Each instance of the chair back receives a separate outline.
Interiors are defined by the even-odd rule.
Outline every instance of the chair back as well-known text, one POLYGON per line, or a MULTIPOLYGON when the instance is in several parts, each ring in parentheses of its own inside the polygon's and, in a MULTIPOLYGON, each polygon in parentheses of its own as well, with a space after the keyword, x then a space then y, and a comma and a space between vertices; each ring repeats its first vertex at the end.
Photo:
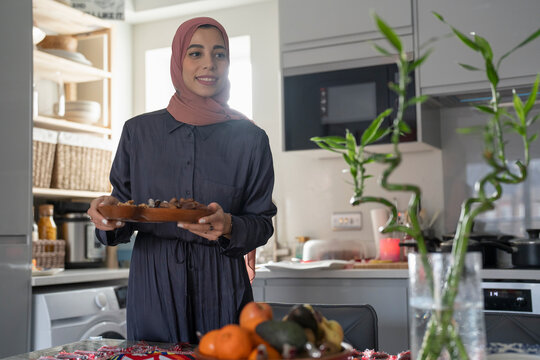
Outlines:
MULTIPOLYGON (((312 305, 313 308, 321 312, 326 319, 338 321, 342 327, 344 332, 344 341, 352 346, 357 350, 362 351, 366 349, 372 349, 378 351, 378 320, 377 315, 373 307, 367 304, 357 305, 312 305)), ((273 308, 274 319, 280 319, 287 315, 295 304, 279 303, 269 303, 273 308)))

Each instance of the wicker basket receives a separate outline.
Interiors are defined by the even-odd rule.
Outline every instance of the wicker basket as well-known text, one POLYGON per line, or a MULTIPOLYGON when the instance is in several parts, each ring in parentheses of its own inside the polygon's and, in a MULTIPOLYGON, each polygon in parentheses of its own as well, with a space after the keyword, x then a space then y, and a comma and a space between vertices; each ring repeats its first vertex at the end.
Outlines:
POLYGON ((43 268, 64 268, 65 262, 65 240, 57 239, 59 240, 34 240, 32 246, 33 259, 36 259, 36 266, 43 268))
POLYGON ((53 165, 58 135, 58 132, 39 128, 33 128, 33 161, 32 165, 33 177, 33 186, 41 188, 49 188, 51 184, 53 165))
POLYGON ((111 140, 83 134, 77 134, 65 132, 60 132, 58 136, 58 140, 52 177, 52 187, 62 189, 100 191, 106 192, 110 191, 111 186, 108 180, 111 164, 112 153, 111 148, 111 140))

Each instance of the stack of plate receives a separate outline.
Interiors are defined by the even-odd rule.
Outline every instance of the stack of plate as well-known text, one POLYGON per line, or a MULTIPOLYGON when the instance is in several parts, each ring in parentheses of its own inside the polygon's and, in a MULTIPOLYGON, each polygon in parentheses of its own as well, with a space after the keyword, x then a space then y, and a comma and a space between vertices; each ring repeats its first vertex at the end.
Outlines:
POLYGON ((101 106, 98 102, 92 101, 78 100, 80 101, 66 101, 65 106, 65 114, 64 116, 66 119, 82 123, 90 124, 94 124, 100 119, 101 115, 101 106))

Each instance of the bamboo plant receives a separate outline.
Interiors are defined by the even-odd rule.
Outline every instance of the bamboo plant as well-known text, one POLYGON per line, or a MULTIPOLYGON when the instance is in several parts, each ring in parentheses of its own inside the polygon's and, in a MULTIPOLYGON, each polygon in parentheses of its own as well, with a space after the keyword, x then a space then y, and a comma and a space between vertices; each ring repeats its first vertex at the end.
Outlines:
MULTIPOLYGON (((446 348, 452 359, 469 359, 453 320, 453 307, 464 265, 467 247, 474 220, 478 215, 494 208, 494 203, 502 196, 502 184, 519 184, 527 178, 530 144, 536 140, 537 134, 529 135, 527 131, 540 115, 532 116, 532 110, 536 100, 540 78, 537 77, 525 102, 513 91, 513 113, 500 106, 499 81, 499 68, 503 60, 516 50, 540 36, 540 29, 495 61, 490 43, 478 34, 468 36, 448 24, 440 14, 433 13, 439 20, 449 26, 452 33, 466 46, 480 54, 485 64, 483 69, 466 64, 459 64, 468 71, 484 71, 491 88, 491 99, 489 103, 473 106, 479 111, 487 115, 487 120, 484 126, 459 129, 464 134, 474 133, 483 135, 483 159, 491 170, 476 183, 474 196, 463 201, 451 252, 455 260, 446 280, 447 285, 442 296, 444 310, 433 313, 427 328, 418 359, 437 359, 446 348), (508 161, 505 150, 505 135, 516 132, 523 141, 523 160, 518 160, 513 164, 508 161)), ((401 39, 386 22, 373 12, 372 16, 379 31, 386 39, 393 50, 392 52, 380 46, 374 46, 381 54, 388 56, 397 53, 396 63, 399 71, 399 82, 389 84, 390 89, 398 95, 398 105, 395 113, 389 108, 376 117, 358 139, 347 130, 345 136, 315 137, 311 139, 321 148, 341 154, 348 166, 354 185, 354 193, 350 202, 354 206, 366 203, 379 203, 390 209, 390 217, 382 232, 387 233, 396 231, 404 233, 416 240, 428 281, 433 291, 433 277, 430 271, 427 248, 419 222, 418 216, 421 188, 415 184, 391 183, 388 178, 402 162, 402 154, 398 146, 401 134, 412 132, 402 118, 406 108, 426 101, 428 96, 407 97, 406 89, 411 75, 429 56, 430 50, 415 60, 409 62, 401 39), (398 224, 398 212, 394 203, 383 197, 364 195, 365 181, 373 176, 368 173, 366 165, 376 163, 386 165, 378 180, 381 187, 389 191, 403 191, 412 193, 408 206, 409 226, 398 224), (367 152, 366 147, 388 136, 392 145, 392 151, 385 153, 367 152), (383 121, 390 116, 394 117, 389 127, 383 127, 383 121)))

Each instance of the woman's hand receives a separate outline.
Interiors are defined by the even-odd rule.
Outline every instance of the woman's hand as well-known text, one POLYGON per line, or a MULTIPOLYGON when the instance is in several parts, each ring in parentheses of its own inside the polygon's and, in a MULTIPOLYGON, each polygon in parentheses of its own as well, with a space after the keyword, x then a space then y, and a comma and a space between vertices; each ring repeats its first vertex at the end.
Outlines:
POLYGON ((231 215, 224 212, 222 208, 219 204, 214 202, 209 204, 208 208, 215 212, 208 216, 201 218, 197 224, 178 222, 176 226, 187 230, 197 235, 213 241, 217 240, 221 236, 226 236, 230 234, 231 230, 231 215))
POLYGON ((99 211, 99 207, 105 205, 115 205, 120 201, 112 196, 101 196, 91 201, 89 210, 86 212, 90 217, 91 221, 95 224, 96 228, 106 231, 113 230, 117 228, 124 227, 125 223, 121 221, 109 221, 103 217, 99 211))

